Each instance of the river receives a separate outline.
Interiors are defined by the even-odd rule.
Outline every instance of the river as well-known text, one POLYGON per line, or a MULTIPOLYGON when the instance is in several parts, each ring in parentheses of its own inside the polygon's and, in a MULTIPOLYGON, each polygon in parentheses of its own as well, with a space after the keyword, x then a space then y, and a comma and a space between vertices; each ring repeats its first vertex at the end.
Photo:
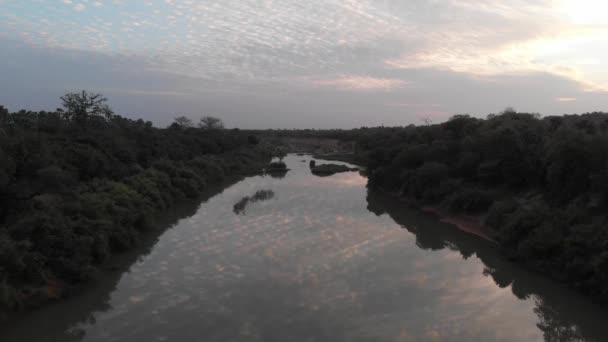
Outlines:
POLYGON ((167 227, 145 241, 141 248, 111 261, 111 271, 87 291, 21 316, 0 329, 0 341, 333 341, 608 341, 608 313, 587 299, 549 280, 526 271, 502 258, 492 244, 382 195, 368 191, 365 178, 355 171, 326 177, 312 175, 308 167, 311 156, 288 155, 285 160, 290 170, 284 177, 253 176, 231 185, 211 198, 167 214, 167 227))

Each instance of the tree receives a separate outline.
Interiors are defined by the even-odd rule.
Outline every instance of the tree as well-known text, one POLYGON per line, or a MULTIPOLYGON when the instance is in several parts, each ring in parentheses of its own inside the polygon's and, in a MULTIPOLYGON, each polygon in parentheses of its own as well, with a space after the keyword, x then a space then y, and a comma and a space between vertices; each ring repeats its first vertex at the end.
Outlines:
POLYGON ((0 138, 6 135, 5 128, 4 128, 7 124, 9 116, 9 112, 8 111, 4 106, 0 106, 0 138))
POLYGON ((191 119, 185 116, 179 116, 174 119, 174 121, 173 125, 177 126, 179 128, 186 129, 184 128, 189 128, 193 126, 193 123, 191 119))
POLYGON ((210 116, 206 116, 202 118, 201 118, 199 123, 199 127, 202 129, 209 129, 207 130, 216 129, 222 129, 224 128, 224 124, 222 120, 218 118, 210 116))
POLYGON ((4 106, 0 105, 0 123, 4 123, 8 119, 9 113, 8 111, 4 106))
POLYGON ((68 93, 61 97, 62 105, 65 109, 64 116, 67 120, 83 123, 91 116, 101 116, 108 120, 114 116, 114 113, 107 104, 107 98, 100 94, 90 93, 84 90, 79 93, 68 93))
POLYGON ((500 113, 501 115, 510 114, 517 114, 517 112, 515 108, 510 106, 508 106, 500 113))

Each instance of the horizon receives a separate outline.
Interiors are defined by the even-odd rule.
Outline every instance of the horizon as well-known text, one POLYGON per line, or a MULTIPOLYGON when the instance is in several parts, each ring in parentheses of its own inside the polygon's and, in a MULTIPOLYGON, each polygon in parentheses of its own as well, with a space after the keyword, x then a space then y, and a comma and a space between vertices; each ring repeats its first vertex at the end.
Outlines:
POLYGON ((608 21, 601 15, 608 10, 608 4, 600 0, 561 0, 509 1, 488 0, 412 1, 405 4, 395 0, 376 2, 369 0, 284 2, 167 0, 134 3, 120 0, 0 1, 0 24, 1 62, 0 103, 10 110, 53 110, 60 106, 60 95, 83 89, 105 95, 115 112, 130 118, 141 118, 163 128, 182 114, 194 119, 209 115, 219 117, 230 127, 246 129, 345 129, 363 127, 421 125, 426 118, 439 123, 458 113, 481 118, 511 106, 521 112, 538 113, 545 116, 608 110, 608 69, 603 61, 608 57, 608 21))

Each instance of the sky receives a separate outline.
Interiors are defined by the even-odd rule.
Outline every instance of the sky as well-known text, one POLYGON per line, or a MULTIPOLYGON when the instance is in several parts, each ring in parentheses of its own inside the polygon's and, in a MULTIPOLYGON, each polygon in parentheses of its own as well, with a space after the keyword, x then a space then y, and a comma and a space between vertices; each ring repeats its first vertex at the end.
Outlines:
POLYGON ((553 115, 608 110, 608 0, 203 0, 0 0, 0 104, 11 109, 51 110, 60 106, 59 96, 84 89, 106 95, 112 108, 121 115, 153 121, 157 126, 166 126, 177 116, 184 115, 195 119, 208 115, 221 117, 228 127, 253 128, 342 128, 420 124, 426 120, 441 122, 458 113, 481 117, 512 107, 519 111, 553 115))

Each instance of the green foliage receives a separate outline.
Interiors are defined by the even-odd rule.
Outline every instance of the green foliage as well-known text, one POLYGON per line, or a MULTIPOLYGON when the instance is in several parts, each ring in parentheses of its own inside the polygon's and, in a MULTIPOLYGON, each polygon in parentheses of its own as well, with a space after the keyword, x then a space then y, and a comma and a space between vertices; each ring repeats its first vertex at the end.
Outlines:
POLYGON ((388 190, 421 202, 437 205, 456 213, 487 213, 486 222, 503 251, 508 255, 597 297, 608 304, 608 228, 608 114, 598 113, 540 118, 538 114, 517 113, 512 107, 497 115, 490 115, 484 120, 460 114, 441 124, 416 127, 359 129, 350 133, 356 140, 359 157, 364 161, 368 169, 370 187, 388 190))
POLYGON ((142 120, 132 120, 113 114, 102 95, 84 92, 65 95, 62 99, 65 109, 53 113, 23 111, 11 113, 0 106, 0 307, 13 308, 18 306, 18 299, 47 286, 50 281, 57 280, 69 284, 85 281, 95 273, 95 268, 113 254, 130 249, 137 243, 140 233, 151 227, 151 220, 155 214, 186 198, 196 198, 211 184, 251 168, 261 168, 271 157, 260 148, 255 148, 248 134, 233 130, 202 130, 185 126, 178 129, 159 129, 142 120))

